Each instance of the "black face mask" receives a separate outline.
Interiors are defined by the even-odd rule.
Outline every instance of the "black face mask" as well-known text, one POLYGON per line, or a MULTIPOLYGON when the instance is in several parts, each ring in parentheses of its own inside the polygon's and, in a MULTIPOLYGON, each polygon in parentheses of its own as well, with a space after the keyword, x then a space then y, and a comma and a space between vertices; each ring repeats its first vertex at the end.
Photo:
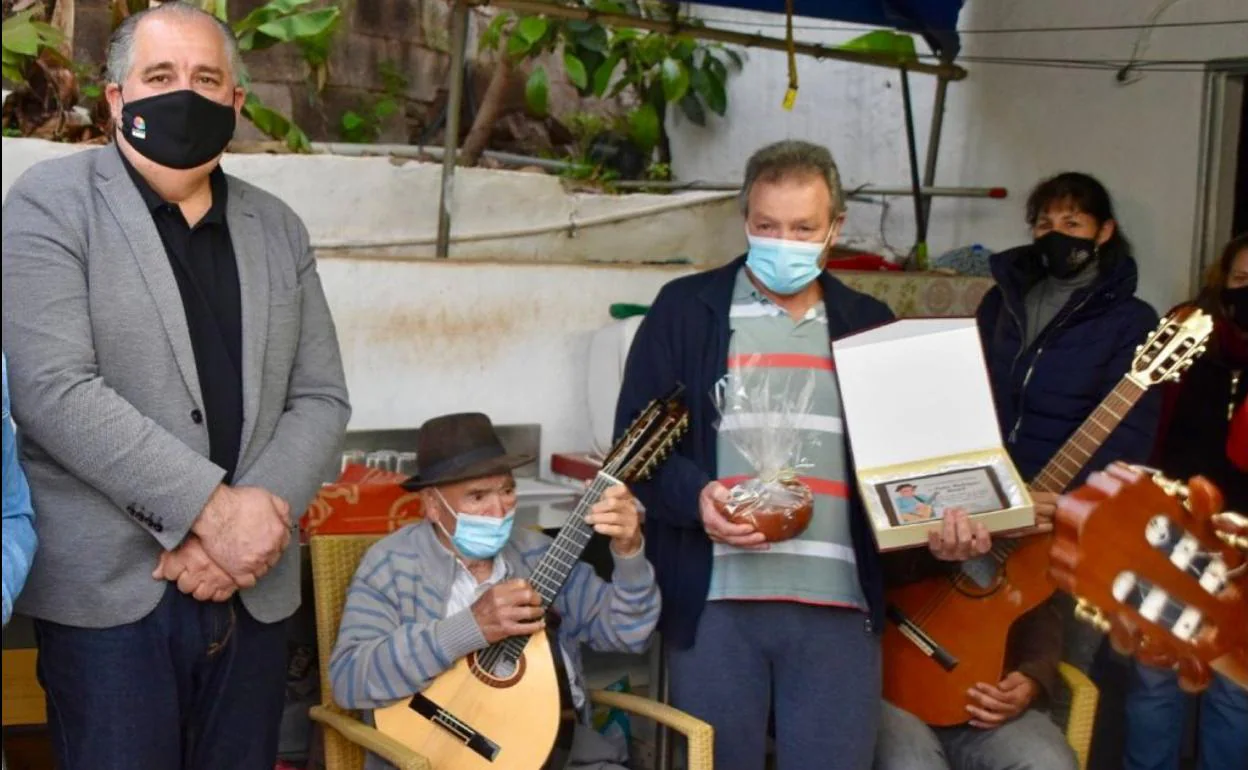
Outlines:
POLYGON ((222 153, 233 136, 236 120, 235 112, 232 106, 220 104, 191 90, 179 90, 125 103, 122 110, 121 131, 131 146, 146 158, 162 166, 177 169, 195 168, 212 160, 222 153))
POLYGON ((1049 275, 1061 279, 1073 277, 1081 272, 1089 265, 1095 262, 1097 245, 1094 240, 1076 237, 1055 231, 1051 231, 1033 241, 1040 255, 1041 263, 1049 275))
POLYGON ((1230 320, 1242 330, 1248 331, 1248 286, 1234 288, 1223 288, 1222 297, 1223 304, 1227 307, 1230 320))

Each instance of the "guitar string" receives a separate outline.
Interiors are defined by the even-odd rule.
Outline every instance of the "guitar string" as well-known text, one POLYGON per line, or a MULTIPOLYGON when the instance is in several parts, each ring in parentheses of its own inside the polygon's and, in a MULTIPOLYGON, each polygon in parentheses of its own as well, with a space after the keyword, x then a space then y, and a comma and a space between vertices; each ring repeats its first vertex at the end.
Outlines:
MULTIPOLYGON (((592 537, 592 529, 585 524, 584 517, 592 505, 597 502, 610 484, 603 472, 598 474, 578 503, 562 530, 543 556, 529 581, 539 593, 543 608, 548 607, 555 597, 554 587, 568 576, 575 565, 575 560, 569 563, 562 560, 559 556, 572 556, 566 547, 567 540, 581 535, 583 530, 587 530, 592 537), (549 565, 553 562, 563 568, 564 574, 561 578, 549 565)), ((489 673, 504 659, 517 661, 529 638, 525 637, 509 637, 487 648, 479 657, 480 665, 489 673)), ((582 549, 589 540, 587 536, 579 545, 582 549)))
MULTIPOLYGON (((1099 445, 1118 425, 1145 391, 1125 376, 1037 476, 1034 483, 1043 491, 1061 491, 1096 452, 1089 452, 1079 442, 1085 438, 1085 434, 1099 445), (1070 461, 1079 463, 1077 469, 1071 474, 1061 465, 1071 447, 1077 447, 1085 456, 1082 462, 1072 457, 1070 461), (1108 427, 1096 418, 1103 411, 1109 414, 1108 427), (1121 402, 1121 414, 1110 406, 1111 399, 1121 402), (1067 477, 1065 482, 1053 472, 1055 468, 1063 470, 1067 477), (1094 434, 1092 424, 1102 433, 1099 437, 1094 434), (1133 387, 1137 393, 1129 392, 1133 387)), ((935 593, 910 620, 920 626, 940 609, 956 593, 962 593, 974 579, 964 571, 960 569, 943 588, 935 593)), ((998 555, 996 547, 989 551, 1000 569, 1019 545, 1018 541, 1010 540, 1005 555, 998 555)))
MULTIPOLYGON (((657 410, 657 404, 640 417, 617 449, 623 450, 609 454, 607 461, 578 503, 573 513, 530 577, 530 584, 536 588, 545 608, 553 603, 559 589, 567 578, 593 534, 593 529, 583 520, 589 509, 599 500, 608 487, 615 483, 611 477, 619 474, 640 456, 631 450, 653 424, 657 410), (571 551, 567 544, 576 539, 571 551), (564 561, 560 556, 568 557, 569 561, 564 561)), ((516 664, 528 642, 528 636, 508 637, 490 646, 478 656, 479 665, 487 672, 492 672, 504 658, 516 664)), ((659 436, 673 425, 670 416, 665 416, 659 436)))

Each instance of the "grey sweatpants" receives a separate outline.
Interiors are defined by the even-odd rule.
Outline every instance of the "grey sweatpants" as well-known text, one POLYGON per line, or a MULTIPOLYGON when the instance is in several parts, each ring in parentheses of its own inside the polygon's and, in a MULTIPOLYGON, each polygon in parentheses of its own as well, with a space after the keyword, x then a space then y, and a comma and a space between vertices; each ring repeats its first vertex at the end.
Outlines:
POLYGON ((871 766, 880 711, 881 688, 879 639, 869 628, 866 615, 857 610, 768 601, 709 601, 700 620, 693 648, 667 651, 672 705, 706 721, 714 728, 715 770, 763 770, 769 717, 774 708, 776 770, 867 770, 871 766))

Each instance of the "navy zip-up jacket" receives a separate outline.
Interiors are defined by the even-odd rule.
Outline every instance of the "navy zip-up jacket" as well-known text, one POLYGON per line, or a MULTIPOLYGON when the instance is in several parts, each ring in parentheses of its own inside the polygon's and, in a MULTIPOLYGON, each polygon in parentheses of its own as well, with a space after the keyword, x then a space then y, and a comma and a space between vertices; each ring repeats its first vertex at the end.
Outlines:
MULTIPOLYGON (((1025 293, 1044 276, 1034 248, 1029 245, 996 254, 990 263, 997 285, 985 295, 977 314, 1002 432, 1008 450, 1021 475, 1030 482, 1037 475, 1129 370, 1136 348, 1157 325, 1158 315, 1148 304, 1134 296, 1139 271, 1133 258, 1121 250, 1098 267, 1100 273, 1094 283, 1074 293, 1059 313, 1030 346, 1023 348, 1025 293)), ((1105 467, 1113 461, 1146 463, 1152 450, 1160 412, 1160 393, 1153 388, 1139 401, 1072 482, 1072 487, 1082 484, 1088 473, 1105 467)))
MULTIPOLYGON (((666 394, 678 383, 685 385, 685 401, 690 413, 690 429, 652 478, 631 487, 646 509, 646 554, 655 568, 664 603, 658 628, 667 643, 683 649, 691 646, 709 590, 713 547, 703 528, 699 511, 699 494, 717 475, 717 412, 711 397, 714 384, 726 373, 730 335, 729 314, 735 277, 746 261, 743 256, 722 267, 677 279, 663 287, 638 329, 629 353, 616 412, 615 433, 618 437, 650 401, 666 394)), ((819 278, 827 313, 830 340, 893 320, 893 314, 884 303, 849 288, 825 271, 819 278)), ((880 559, 865 511, 854 495, 852 533, 860 584, 870 606, 870 628, 882 629, 883 593, 880 559)))

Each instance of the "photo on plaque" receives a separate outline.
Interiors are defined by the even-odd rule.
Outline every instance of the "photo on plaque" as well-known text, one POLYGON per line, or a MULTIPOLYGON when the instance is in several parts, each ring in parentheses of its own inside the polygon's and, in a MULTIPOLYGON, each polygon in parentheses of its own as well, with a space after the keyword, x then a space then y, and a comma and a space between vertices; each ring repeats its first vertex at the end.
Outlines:
POLYGON ((875 488, 891 524, 897 526, 926 523, 940 520, 948 509, 963 509, 969 514, 984 513, 1009 508, 1011 504, 992 468, 986 466, 876 483, 875 488))

